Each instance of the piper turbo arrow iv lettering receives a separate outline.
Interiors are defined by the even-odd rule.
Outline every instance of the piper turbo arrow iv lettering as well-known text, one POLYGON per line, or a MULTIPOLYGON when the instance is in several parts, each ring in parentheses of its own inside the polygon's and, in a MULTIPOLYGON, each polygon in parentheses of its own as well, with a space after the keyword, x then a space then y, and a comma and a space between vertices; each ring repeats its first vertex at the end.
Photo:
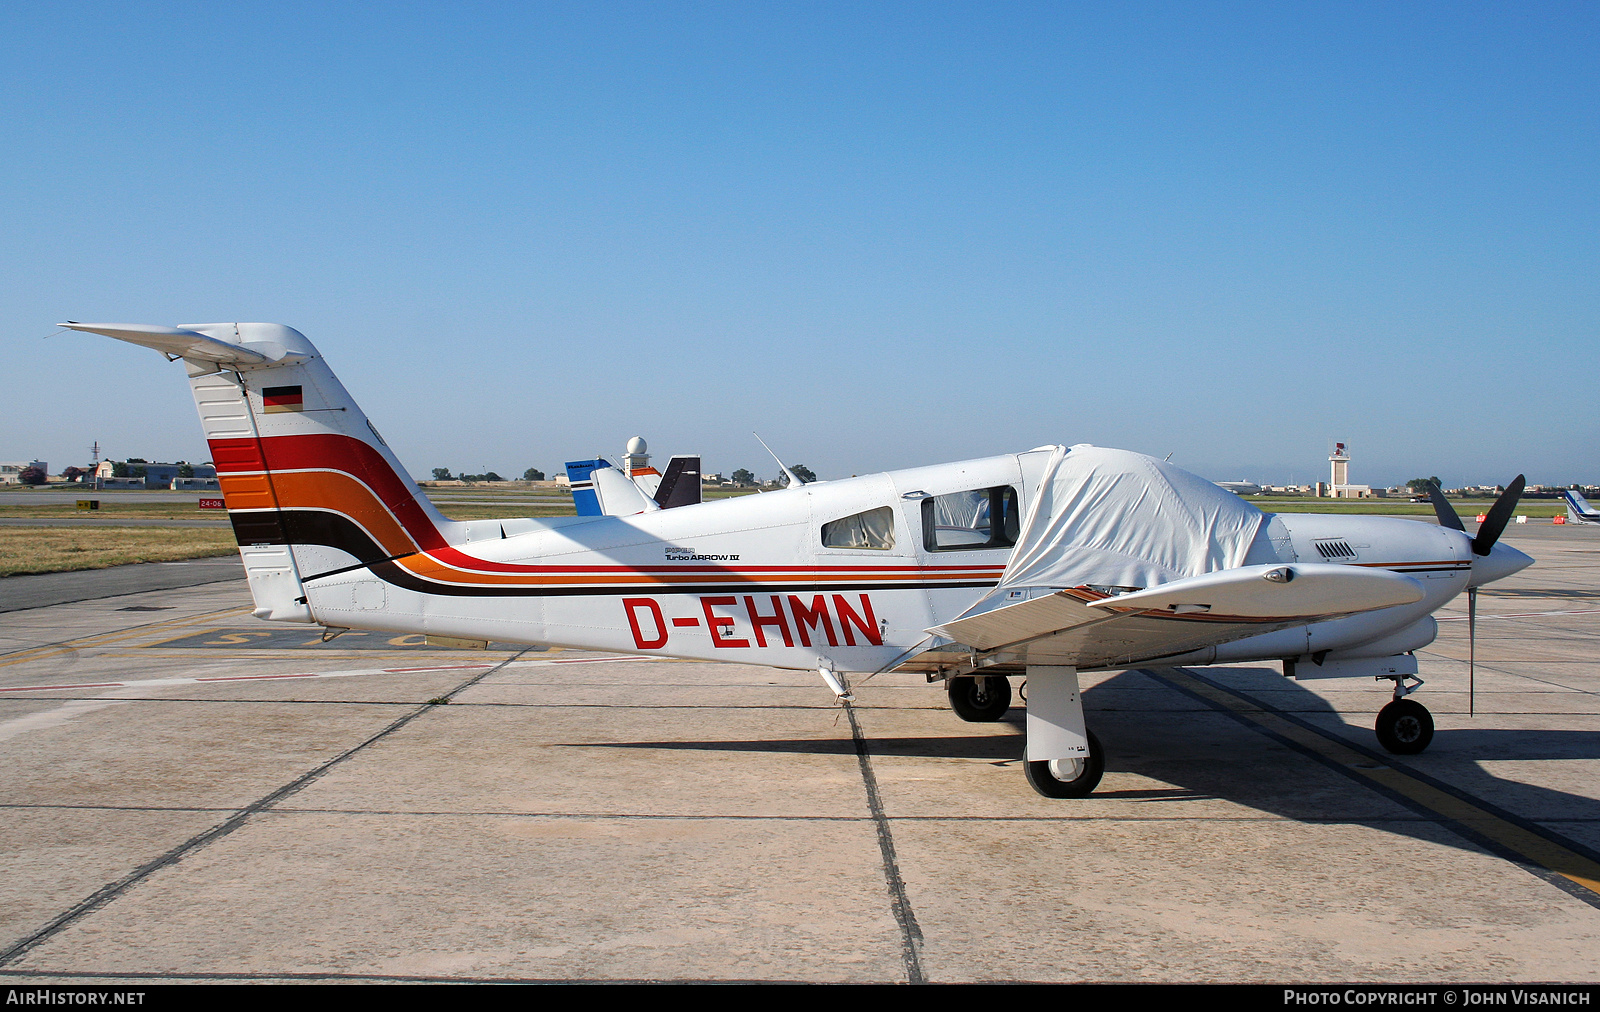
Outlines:
MULTIPOLYGON (((1438 526, 1397 518, 1267 514, 1203 479, 1147 455, 1086 445, 1041 447, 1026 452, 797 486, 761 495, 698 503, 697 496, 634 495, 628 513, 463 522, 447 520, 423 495, 308 339, 290 327, 260 322, 165 326, 69 323, 62 326, 154 348, 186 368, 260 618, 325 626, 763 664, 816 671, 844 699, 850 674, 909 671, 943 683, 956 714, 969 721, 1000 721, 1010 706, 1012 677, 1028 679, 1025 774, 1036 790, 1049 797, 1080 797, 1095 789, 1104 766, 1100 744, 1085 724, 1077 672, 1139 665, 1280 661, 1293 676, 1377 676, 1394 682, 1394 699, 1378 716, 1378 739, 1394 752, 1421 752, 1433 733, 1428 711, 1408 696, 1420 683, 1414 651, 1435 639, 1433 612, 1463 592, 1519 571, 1533 560, 1498 541, 1522 488, 1519 476, 1472 538, 1440 496, 1438 526)), ((631 480, 597 466, 596 484, 631 480)))

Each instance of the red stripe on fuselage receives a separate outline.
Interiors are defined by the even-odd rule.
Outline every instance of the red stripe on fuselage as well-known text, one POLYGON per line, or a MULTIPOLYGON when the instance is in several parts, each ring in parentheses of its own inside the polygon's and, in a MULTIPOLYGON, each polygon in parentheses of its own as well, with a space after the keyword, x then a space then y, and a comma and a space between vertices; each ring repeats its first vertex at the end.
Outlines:
MULTIPOLYGON (((913 563, 898 565, 692 566, 667 564, 641 567, 624 566, 534 565, 494 562, 471 556, 447 544, 427 513, 417 504, 411 483, 401 478, 378 451, 360 439, 337 434, 309 434, 245 439, 209 440, 213 460, 220 474, 325 470, 343 472, 366 484, 421 549, 438 562, 456 569, 486 573, 557 576, 569 575, 762 574, 814 574, 821 577, 857 574, 907 578, 934 574, 948 578, 967 576, 995 576, 1004 569, 1003 565, 918 566, 913 563)), ((331 496, 326 503, 298 501, 282 508, 323 508, 345 515, 342 503, 331 496)))

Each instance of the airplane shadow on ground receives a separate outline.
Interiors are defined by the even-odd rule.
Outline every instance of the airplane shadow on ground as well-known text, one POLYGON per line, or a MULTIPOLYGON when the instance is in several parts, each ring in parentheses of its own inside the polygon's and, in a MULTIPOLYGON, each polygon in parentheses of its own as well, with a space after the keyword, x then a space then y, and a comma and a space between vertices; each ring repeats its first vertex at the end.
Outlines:
MULTIPOLYGON (((1122 789, 1102 785, 1092 798, 1145 804, 1217 798, 1299 821, 1382 823, 1388 831, 1438 840, 1433 817, 1394 817, 1390 807, 1375 803, 1373 781, 1334 762, 1294 753, 1304 763, 1286 759, 1282 742, 1227 713, 1198 702, 1134 669, 1116 674, 1083 693, 1090 727, 1105 744, 1107 774, 1134 773, 1169 786, 1122 789)), ((1488 772, 1479 761, 1540 761, 1600 758, 1600 732, 1461 728, 1438 730, 1428 750, 1420 756, 1396 757, 1381 750, 1371 729, 1369 713, 1344 718, 1323 699, 1295 682, 1257 668, 1214 668, 1196 672, 1215 682, 1245 692, 1250 700, 1307 722, 1344 747, 1354 746, 1371 757, 1358 765, 1370 769, 1385 765, 1420 774, 1454 793, 1503 811, 1522 824, 1545 820, 1600 824, 1600 799, 1505 779, 1488 772)), ((868 754, 877 757, 977 760, 1016 767, 1023 754, 1025 711, 1015 705, 1002 723, 967 728, 951 713, 952 734, 916 737, 871 736, 871 709, 862 712, 868 754), (1012 733, 993 733, 1008 724, 1012 733)), ((629 748, 844 756, 857 754, 847 723, 840 721, 840 736, 814 739, 696 740, 566 743, 571 747, 629 748)), ((1591 847, 1562 837, 1560 841, 1596 859, 1591 847)), ((1373 710, 1387 699, 1385 690, 1374 689, 1373 710)))

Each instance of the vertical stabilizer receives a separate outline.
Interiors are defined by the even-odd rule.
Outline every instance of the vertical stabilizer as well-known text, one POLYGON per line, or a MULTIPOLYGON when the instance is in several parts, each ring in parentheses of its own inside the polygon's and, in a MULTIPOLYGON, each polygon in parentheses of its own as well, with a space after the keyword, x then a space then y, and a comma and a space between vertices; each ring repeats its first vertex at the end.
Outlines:
POLYGON ((1595 510, 1583 495, 1567 489, 1563 493, 1567 506, 1568 522, 1574 524, 1593 524, 1600 523, 1600 513, 1595 510))
POLYGON ((577 515, 582 516, 604 516, 594 485, 593 472, 599 469, 612 467, 609 462, 600 458, 596 459, 566 462, 564 466, 577 515))
POLYGON ((674 455, 670 459, 665 473, 653 498, 663 510, 701 503, 702 494, 701 471, 701 458, 697 455, 674 455))
POLYGON ((73 323, 64 325, 153 348, 173 359, 183 359, 260 618, 314 622, 301 581, 320 574, 443 547, 465 538, 464 526, 444 519, 404 472, 396 458, 307 338, 288 326, 260 323, 199 324, 176 328, 139 325, 73 323))

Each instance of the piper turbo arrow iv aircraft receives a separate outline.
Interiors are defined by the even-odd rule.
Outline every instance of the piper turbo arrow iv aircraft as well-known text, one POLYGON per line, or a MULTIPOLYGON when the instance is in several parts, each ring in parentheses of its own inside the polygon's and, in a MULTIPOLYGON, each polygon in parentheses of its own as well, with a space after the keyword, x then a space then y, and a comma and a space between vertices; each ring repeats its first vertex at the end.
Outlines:
POLYGON ((1462 592, 1526 568, 1531 558, 1497 541, 1522 490, 1519 476, 1472 538, 1437 494, 1440 526, 1397 518, 1267 514, 1210 482, 1147 455, 1086 445, 1045 447, 1014 454, 797 486, 766 494, 618 515, 457 522, 444 518, 418 488, 307 338, 289 327, 259 322, 164 326, 68 323, 63 326, 150 347, 185 365, 260 618, 350 628, 814 669, 846 701, 851 675, 907 670, 944 684, 956 715, 970 721, 1000 721, 1011 703, 1011 677, 1027 677, 1026 776, 1037 792, 1050 797, 1084 797, 1099 783, 1105 756, 1084 719, 1077 672, 1154 663, 1169 665, 1280 661, 1294 677, 1359 676, 1392 679, 1395 699, 1378 715, 1377 736, 1393 752, 1419 752, 1432 737, 1432 717, 1408 695, 1421 683, 1414 654, 1436 637, 1435 611, 1462 592))

